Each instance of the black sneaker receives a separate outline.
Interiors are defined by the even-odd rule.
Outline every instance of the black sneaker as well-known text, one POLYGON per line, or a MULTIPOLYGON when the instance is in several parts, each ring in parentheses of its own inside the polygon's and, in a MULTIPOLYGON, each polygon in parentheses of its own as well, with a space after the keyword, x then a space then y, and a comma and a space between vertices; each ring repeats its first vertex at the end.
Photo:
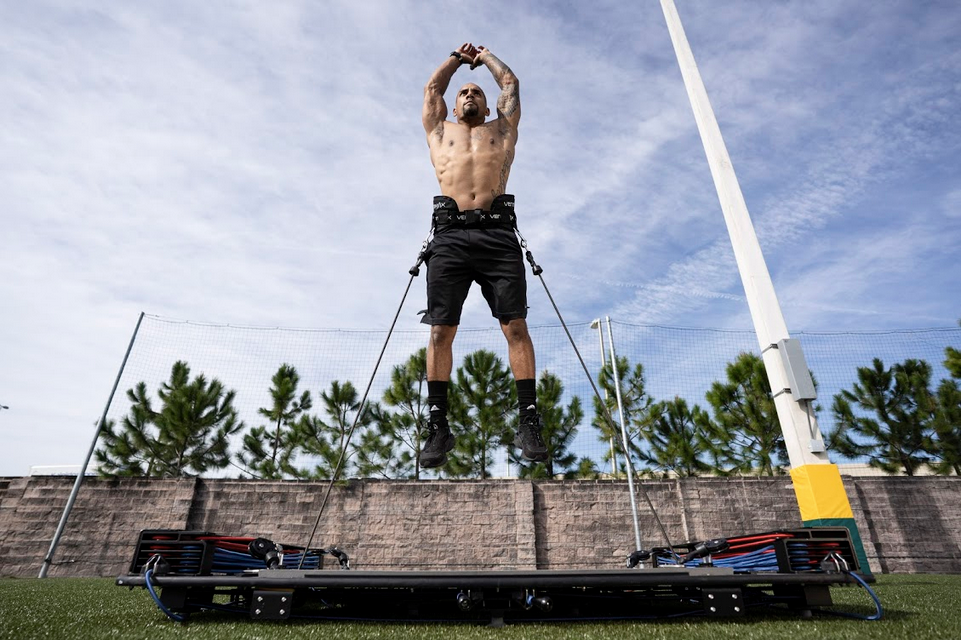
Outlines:
POLYGON ((539 414, 534 414, 521 417, 518 431, 514 440, 514 445, 522 450, 522 456, 524 460, 535 462, 544 462, 548 460, 548 450, 542 438, 540 416, 539 414))
POLYGON ((446 418, 432 418, 428 424, 429 433, 419 457, 420 465, 425 468, 432 468, 439 467, 445 464, 447 460, 447 453, 454 448, 455 441, 446 418))

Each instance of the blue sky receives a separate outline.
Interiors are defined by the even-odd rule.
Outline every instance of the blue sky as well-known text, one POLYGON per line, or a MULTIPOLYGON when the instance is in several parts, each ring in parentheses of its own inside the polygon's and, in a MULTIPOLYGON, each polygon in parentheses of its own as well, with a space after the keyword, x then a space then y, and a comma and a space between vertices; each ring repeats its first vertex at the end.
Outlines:
MULTIPOLYGON (((0 411, 0 475, 22 475, 34 464, 77 464, 84 454, 140 311, 189 320, 259 326, 384 329, 388 326, 429 223, 430 199, 437 189, 420 120, 422 88, 435 67, 464 40, 487 46, 520 77, 523 115, 509 190, 516 194, 520 224, 568 321, 608 315, 624 322, 750 330, 751 322, 719 206, 659 4, 645 2, 491 2, 472 4, 413 2, 142 2, 40 2, 0 4, 0 124, 0 403, 11 408, 0 411)), ((961 126, 960 6, 955 2, 723 2, 677 0, 679 11, 718 119, 791 331, 848 331, 953 326, 961 315, 961 126)), ((475 291, 465 308, 464 327, 491 326, 484 302, 475 291)), ((416 280, 399 326, 412 329, 424 297, 422 277, 416 280)), ((553 311, 531 282, 531 323, 553 323, 553 311)), ((478 80, 491 97, 498 90, 486 70, 460 70, 451 86, 478 80)))

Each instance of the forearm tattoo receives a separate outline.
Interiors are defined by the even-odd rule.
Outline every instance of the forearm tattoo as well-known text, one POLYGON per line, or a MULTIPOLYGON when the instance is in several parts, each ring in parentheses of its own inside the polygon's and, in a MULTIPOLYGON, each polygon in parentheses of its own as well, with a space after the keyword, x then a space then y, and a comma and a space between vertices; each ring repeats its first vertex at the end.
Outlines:
POLYGON ((498 99, 497 105, 497 109, 507 117, 509 117, 515 113, 519 104, 519 93, 517 83, 512 83, 506 90, 502 91, 498 99))
POLYGON ((488 51, 485 55, 486 55, 485 63, 498 81, 504 74, 509 73, 513 75, 513 73, 507 65, 501 61, 493 54, 488 51))
POLYGON ((488 52, 485 58, 485 62, 498 84, 502 90, 497 102, 497 109, 506 116, 509 117, 515 113, 519 104, 519 87, 516 81, 516 77, 508 66, 491 53, 488 52))

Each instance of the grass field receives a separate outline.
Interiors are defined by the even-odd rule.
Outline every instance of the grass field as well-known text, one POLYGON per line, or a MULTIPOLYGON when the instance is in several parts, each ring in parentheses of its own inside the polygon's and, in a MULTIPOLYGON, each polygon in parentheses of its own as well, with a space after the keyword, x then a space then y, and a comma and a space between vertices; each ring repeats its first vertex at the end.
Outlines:
MULTIPOLYGON (((256 640, 409 638, 415 640, 439 638, 516 640, 530 639, 654 639, 715 640, 731 638, 750 640, 789 639, 793 640, 862 639, 961 640, 961 575, 880 575, 874 588, 884 607, 884 619, 877 622, 845 619, 819 614, 812 619, 802 619, 785 612, 757 614, 734 620, 687 618, 682 620, 597 623, 518 624, 499 629, 470 625, 342 623, 297 621, 257 622, 227 614, 209 613, 195 614, 186 625, 171 621, 157 608, 145 589, 130 590, 115 586, 112 579, 65 578, 55 579, 0 579, 0 639, 29 640, 36 638, 182 640, 256 640)), ((832 589, 836 609, 867 616, 875 612, 870 596, 861 587, 836 587, 832 589)))

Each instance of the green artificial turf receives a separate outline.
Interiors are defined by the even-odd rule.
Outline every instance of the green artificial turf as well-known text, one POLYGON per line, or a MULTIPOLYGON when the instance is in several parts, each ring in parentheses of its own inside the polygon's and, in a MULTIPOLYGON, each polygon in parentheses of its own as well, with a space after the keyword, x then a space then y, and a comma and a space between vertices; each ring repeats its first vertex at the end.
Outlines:
MULTIPOLYGON (((891 575, 879 576, 874 587, 884 607, 884 619, 878 622, 843 619, 820 614, 805 620, 786 612, 756 614, 736 619, 686 618, 682 620, 597 623, 517 624, 498 629, 468 625, 343 623, 298 621, 256 622, 233 615, 210 612, 194 614, 186 625, 171 621, 155 605, 146 590, 139 588, 132 590, 115 586, 112 579, 58 578, 48 579, 0 579, 0 639, 30 640, 36 638, 109 639, 248 640, 409 638, 413 640, 495 638, 499 640, 681 638, 685 640, 766 640, 782 638, 791 640, 860 639, 961 640, 961 575, 891 575)), ((869 594, 859 587, 832 587, 835 609, 866 615, 875 613, 869 594)))

